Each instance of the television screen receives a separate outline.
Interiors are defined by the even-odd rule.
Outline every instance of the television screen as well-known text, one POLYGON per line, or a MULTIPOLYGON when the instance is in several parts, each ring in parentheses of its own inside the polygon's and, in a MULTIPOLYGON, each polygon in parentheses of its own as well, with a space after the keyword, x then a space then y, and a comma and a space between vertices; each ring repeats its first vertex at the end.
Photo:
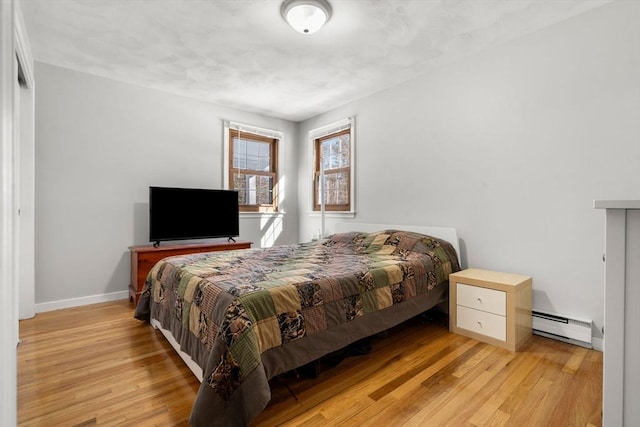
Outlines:
POLYGON ((237 191, 204 189, 159 187, 149 187, 150 228, 150 241, 157 242, 171 240, 182 240, 224 237, 230 238, 239 236, 239 203, 237 191))

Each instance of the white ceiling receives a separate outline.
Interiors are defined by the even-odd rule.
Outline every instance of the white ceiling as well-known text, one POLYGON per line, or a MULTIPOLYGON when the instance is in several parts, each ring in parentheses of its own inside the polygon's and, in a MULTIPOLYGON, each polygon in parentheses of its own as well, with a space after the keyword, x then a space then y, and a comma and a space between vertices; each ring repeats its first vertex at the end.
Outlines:
POLYGON ((413 78, 460 57, 522 36, 607 3, 612 0, 330 0, 334 14, 324 28, 312 35, 299 34, 287 25, 280 15, 281 0, 19 0, 35 60, 71 69, 280 118, 300 121, 383 89, 413 78))

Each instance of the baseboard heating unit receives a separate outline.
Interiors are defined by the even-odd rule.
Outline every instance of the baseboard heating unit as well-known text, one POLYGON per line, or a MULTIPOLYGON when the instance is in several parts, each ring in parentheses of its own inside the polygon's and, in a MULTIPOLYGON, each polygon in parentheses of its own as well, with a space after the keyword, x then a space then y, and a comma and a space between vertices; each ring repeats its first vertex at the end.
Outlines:
POLYGON ((593 348, 592 341, 592 321, 575 319, 559 315, 532 310, 533 322, 533 333, 539 335, 554 339, 589 348, 593 348))

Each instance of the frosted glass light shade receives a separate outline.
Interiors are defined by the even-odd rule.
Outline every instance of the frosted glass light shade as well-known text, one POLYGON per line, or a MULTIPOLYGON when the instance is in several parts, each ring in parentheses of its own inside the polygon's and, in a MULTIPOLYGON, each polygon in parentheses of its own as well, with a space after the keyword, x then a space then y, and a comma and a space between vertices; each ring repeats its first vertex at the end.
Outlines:
POLYGON ((325 0, 286 0, 282 3, 281 14, 286 21, 297 31, 304 34, 312 34, 319 30, 329 19, 331 15, 331 5, 325 0))

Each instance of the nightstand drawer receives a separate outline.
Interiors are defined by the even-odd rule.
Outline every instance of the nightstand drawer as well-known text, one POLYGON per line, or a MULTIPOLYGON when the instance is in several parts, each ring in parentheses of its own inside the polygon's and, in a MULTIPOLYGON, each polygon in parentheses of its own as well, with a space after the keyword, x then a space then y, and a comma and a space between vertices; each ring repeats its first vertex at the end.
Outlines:
POLYGON ((464 306, 458 305, 457 310, 457 326, 464 329, 497 339, 501 341, 506 341, 506 318, 502 316, 482 311, 469 308, 464 306))
POLYGON ((480 310, 502 316, 506 316, 506 292, 475 286, 468 285, 461 283, 457 283, 457 303, 459 306, 463 306, 474 309, 480 310))

